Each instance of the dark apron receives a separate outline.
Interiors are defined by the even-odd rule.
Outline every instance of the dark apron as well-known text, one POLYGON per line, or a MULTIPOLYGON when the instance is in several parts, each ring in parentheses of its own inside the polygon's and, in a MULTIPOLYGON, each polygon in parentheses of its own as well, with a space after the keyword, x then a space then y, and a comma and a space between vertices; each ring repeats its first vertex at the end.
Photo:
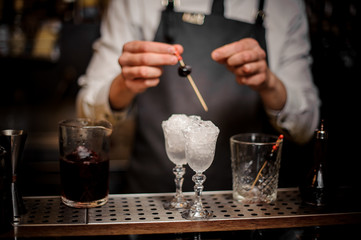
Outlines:
MULTIPOLYGON (((137 126, 134 150, 130 164, 129 176, 128 180, 129 192, 171 192, 175 191, 173 169, 174 165, 168 158, 165 151, 164 139, 161 122, 169 118, 172 114, 181 113, 189 115, 199 115, 205 120, 210 120, 220 128, 215 157, 211 167, 204 173, 207 177, 205 184, 205 190, 231 190, 232 184, 229 138, 235 134, 245 132, 265 132, 267 121, 260 97, 257 93, 246 86, 240 86, 235 80, 235 76, 222 65, 213 61, 210 53, 215 49, 229 43, 248 37, 252 37, 258 40, 262 48, 266 51, 265 30, 262 24, 262 19, 259 15, 253 24, 227 19, 223 16, 224 10, 223 1, 214 0, 212 8, 212 14, 206 15, 202 25, 182 21, 183 13, 173 11, 173 5, 169 4, 167 9, 163 11, 160 24, 154 40, 159 42, 176 43, 181 44, 184 48, 183 58, 185 63, 192 66, 192 76, 209 109, 208 113, 204 111, 187 79, 179 77, 177 73, 178 66, 166 66, 159 85, 155 88, 151 88, 136 97, 137 115, 136 121, 137 126)), ((193 191, 194 183, 190 180, 194 172, 187 165, 183 191, 193 191)), ((259 3, 261 11, 264 3, 259 3)))

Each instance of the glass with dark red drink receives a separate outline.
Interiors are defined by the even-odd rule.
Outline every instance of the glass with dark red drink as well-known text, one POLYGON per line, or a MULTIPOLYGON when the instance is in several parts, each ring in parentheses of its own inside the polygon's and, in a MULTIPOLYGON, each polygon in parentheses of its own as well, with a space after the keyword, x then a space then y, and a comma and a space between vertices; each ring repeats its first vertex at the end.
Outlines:
POLYGON ((110 123, 106 121, 94 121, 90 119, 73 119, 63 121, 59 123, 59 139, 60 161, 61 189, 61 196, 63 203, 70 207, 83 208, 97 207, 105 204, 108 200, 109 186, 109 138, 112 131, 112 127, 110 123))

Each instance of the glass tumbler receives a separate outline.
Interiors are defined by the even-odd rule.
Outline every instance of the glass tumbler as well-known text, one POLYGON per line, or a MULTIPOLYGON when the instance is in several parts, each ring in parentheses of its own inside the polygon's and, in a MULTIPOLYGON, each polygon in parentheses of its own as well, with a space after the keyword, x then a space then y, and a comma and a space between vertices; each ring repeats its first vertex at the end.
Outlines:
POLYGON ((230 137, 233 185, 233 198, 238 201, 244 203, 270 203, 276 200, 277 196, 278 181, 281 158, 281 152, 282 148, 283 136, 277 137, 277 136, 258 133, 249 133, 245 134, 240 134, 230 137))

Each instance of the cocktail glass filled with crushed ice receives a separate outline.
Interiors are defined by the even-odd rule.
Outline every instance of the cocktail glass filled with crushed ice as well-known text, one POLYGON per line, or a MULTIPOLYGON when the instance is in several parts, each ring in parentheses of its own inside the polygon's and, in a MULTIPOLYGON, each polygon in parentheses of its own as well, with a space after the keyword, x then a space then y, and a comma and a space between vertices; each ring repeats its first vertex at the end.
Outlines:
POLYGON ((205 121, 198 119, 193 119, 191 123, 184 131, 184 135, 186 140, 185 147, 185 153, 188 164, 196 173, 192 178, 195 184, 194 188, 195 194, 195 198, 192 206, 188 209, 182 212, 182 217, 187 219, 196 220, 207 219, 213 216, 213 212, 205 209, 202 204, 201 196, 203 189, 203 184, 207 177, 202 173, 209 168, 213 161, 215 152, 216 143, 219 133, 219 128, 214 125, 211 121, 205 121))
POLYGON ((201 119, 196 116, 188 116, 184 114, 173 114, 169 119, 162 122, 162 126, 164 134, 165 140, 165 147, 168 158, 176 165, 173 169, 173 173, 175 174, 175 179, 176 191, 175 195, 171 201, 164 204, 165 209, 171 210, 184 209, 189 208, 189 203, 184 197, 182 191, 183 177, 185 173, 184 165, 188 163, 185 156, 185 138, 183 132, 189 125, 192 119, 201 119))

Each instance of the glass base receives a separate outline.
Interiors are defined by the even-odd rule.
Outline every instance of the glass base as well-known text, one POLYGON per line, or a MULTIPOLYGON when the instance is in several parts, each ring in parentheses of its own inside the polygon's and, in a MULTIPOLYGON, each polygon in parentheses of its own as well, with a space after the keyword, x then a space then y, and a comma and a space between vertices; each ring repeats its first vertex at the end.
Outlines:
POLYGON ((189 209, 191 205, 191 203, 190 202, 185 200, 180 202, 178 202, 176 198, 175 198, 170 201, 163 204, 164 209, 167 210, 182 210, 189 209))
POLYGON ((104 198, 97 200, 89 202, 81 202, 70 200, 66 198, 63 196, 61 196, 61 199, 64 204, 70 207, 77 208, 92 208, 104 205, 105 204, 108 202, 108 196, 107 196, 104 198))
POLYGON ((209 219, 213 217, 213 211, 209 211, 204 209, 201 211, 195 211, 191 209, 184 211, 181 214, 182 217, 189 220, 204 220, 209 219))
POLYGON ((258 187, 254 187, 254 189, 249 189, 243 190, 239 188, 237 189, 239 190, 233 190, 233 199, 241 203, 249 204, 260 203, 268 203, 266 204, 273 203, 277 198, 277 190, 273 192, 263 192, 264 190, 263 189, 259 190, 258 187))

